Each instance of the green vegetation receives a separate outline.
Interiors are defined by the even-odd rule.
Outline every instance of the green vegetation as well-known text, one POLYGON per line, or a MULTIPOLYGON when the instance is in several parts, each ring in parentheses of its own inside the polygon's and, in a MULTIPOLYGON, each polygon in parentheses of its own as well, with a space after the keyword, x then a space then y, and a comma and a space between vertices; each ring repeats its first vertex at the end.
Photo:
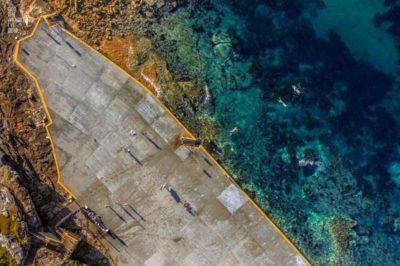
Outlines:
POLYGON ((15 261, 16 260, 13 260, 11 256, 8 251, 7 251, 5 247, 1 247, 0 245, 0 266, 6 265, 11 266, 17 265, 15 261))
POLYGON ((19 236, 19 230, 21 223, 18 221, 12 221, 10 217, 7 217, 2 214, 0 214, 0 230, 1 234, 7 237, 12 240, 17 240, 18 242, 21 240, 19 236))
MULTIPOLYGON (((0 233, 8 238, 13 241, 21 242, 21 237, 20 239, 19 231, 21 224, 19 221, 12 221, 12 219, 2 214, 0 214, 0 233)), ((5 265, 17 265, 16 261, 12 258, 10 254, 5 247, 1 246, 0 247, 0 266, 5 265)), ((12 216, 11 213, 10 216, 12 216)))

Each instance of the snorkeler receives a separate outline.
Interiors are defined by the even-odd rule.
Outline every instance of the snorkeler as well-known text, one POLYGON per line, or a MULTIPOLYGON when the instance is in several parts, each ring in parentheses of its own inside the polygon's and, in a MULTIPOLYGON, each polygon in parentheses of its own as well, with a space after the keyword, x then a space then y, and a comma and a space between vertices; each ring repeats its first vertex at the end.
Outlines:
POLYGON ((238 128, 236 126, 230 130, 229 131, 229 135, 231 136, 236 133, 238 132, 238 128))
POLYGON ((283 107, 287 108, 287 104, 279 97, 277 101, 279 102, 277 103, 280 103, 283 107))
POLYGON ((301 92, 301 88, 300 84, 296 84, 298 85, 292 85, 292 89, 295 95, 299 95, 303 92, 301 92))

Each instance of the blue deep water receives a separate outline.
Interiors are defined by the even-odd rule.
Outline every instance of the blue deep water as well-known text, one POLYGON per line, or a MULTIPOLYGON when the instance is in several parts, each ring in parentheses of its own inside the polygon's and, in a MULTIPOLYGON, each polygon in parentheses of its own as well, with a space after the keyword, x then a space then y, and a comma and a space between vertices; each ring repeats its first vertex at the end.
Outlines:
POLYGON ((212 106, 208 108, 208 114, 217 123, 221 133, 215 144, 224 151, 219 159, 245 189, 314 265, 400 265, 400 85, 400 0, 334 0, 306 1, 262 0, 247 1, 211 0, 202 2, 188 20, 198 33, 198 50, 206 61, 205 78, 213 96, 212 106))

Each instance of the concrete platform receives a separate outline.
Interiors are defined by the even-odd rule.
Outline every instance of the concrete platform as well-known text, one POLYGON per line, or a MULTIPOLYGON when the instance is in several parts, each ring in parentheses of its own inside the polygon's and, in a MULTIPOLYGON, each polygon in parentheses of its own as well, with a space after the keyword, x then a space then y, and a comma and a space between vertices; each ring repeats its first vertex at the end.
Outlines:
POLYGON ((249 201, 214 164, 206 161, 207 155, 201 150, 190 150, 177 146, 179 137, 189 137, 188 133, 178 124, 158 102, 139 85, 99 55, 60 29, 51 29, 42 20, 33 37, 22 42, 18 60, 37 78, 53 121, 50 131, 54 143, 62 181, 77 197, 80 202, 86 204, 100 215, 104 221, 119 237, 120 241, 107 236, 103 240, 118 265, 306 265, 302 258, 249 201), (171 186, 182 200, 189 202, 194 208, 196 215, 192 216, 178 203, 173 198, 167 189, 161 189, 164 184, 171 186), (132 129, 137 134, 132 136, 132 129))

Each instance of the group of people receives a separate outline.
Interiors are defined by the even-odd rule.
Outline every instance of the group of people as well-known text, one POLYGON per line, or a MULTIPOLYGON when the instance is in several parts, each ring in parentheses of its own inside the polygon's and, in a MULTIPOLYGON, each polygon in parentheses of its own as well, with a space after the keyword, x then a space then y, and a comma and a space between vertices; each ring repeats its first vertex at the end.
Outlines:
POLYGON ((99 216, 92 210, 86 205, 85 206, 85 207, 81 209, 82 213, 92 222, 95 224, 100 227, 103 232, 108 233, 110 232, 110 229, 106 227, 102 220, 100 216, 99 216))

